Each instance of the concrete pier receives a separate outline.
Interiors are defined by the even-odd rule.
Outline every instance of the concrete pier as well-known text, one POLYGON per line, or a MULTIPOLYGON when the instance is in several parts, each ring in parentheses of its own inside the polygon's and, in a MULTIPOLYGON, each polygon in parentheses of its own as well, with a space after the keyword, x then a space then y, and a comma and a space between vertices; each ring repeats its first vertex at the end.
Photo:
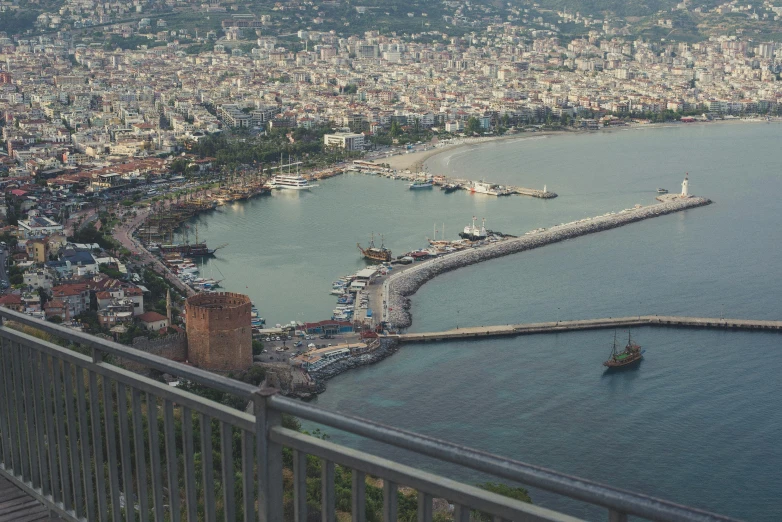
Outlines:
POLYGON ((699 328, 726 330, 772 331, 782 332, 782 321, 687 317, 675 316, 642 315, 622 318, 611 318, 505 325, 485 326, 461 328, 439 332, 411 333, 389 336, 401 342, 431 342, 482 338, 500 336, 509 336, 552 333, 597 329, 612 329, 645 326, 699 328))
POLYGON ((550 199, 555 198, 558 196, 556 193, 549 191, 545 191, 539 190, 516 186, 509 187, 510 191, 516 194, 529 196, 544 199, 550 199))
POLYGON ((384 303, 388 304, 382 316, 391 329, 405 328, 412 324, 412 318, 408 311, 410 305, 408 297, 413 294, 426 282, 442 273, 483 261, 544 246, 550 244, 581 236, 615 228, 639 221, 710 204, 711 200, 700 197, 678 197, 647 206, 639 207, 554 227, 515 238, 475 248, 452 253, 414 265, 404 271, 391 275, 383 284, 384 303))

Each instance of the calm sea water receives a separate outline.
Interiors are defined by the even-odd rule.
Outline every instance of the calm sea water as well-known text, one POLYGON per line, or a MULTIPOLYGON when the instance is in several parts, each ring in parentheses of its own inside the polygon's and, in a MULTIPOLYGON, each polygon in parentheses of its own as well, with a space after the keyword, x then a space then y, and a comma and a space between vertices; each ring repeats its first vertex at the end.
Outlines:
MULTIPOLYGON (((380 231, 395 254, 421 246, 436 222, 450 238, 474 216, 487 218, 487 227, 512 234, 653 201, 658 186, 677 192, 684 172, 690 172, 691 192, 712 198, 716 204, 461 269, 428 282, 413 298, 414 330, 422 331, 474 325, 633 315, 639 313, 779 319, 782 223, 778 197, 782 192, 779 155, 780 125, 683 126, 516 140, 448 151, 428 162, 432 172, 554 190, 560 197, 550 201, 518 197, 506 198, 407 190, 403 182, 352 175, 327 181, 309 194, 278 193, 271 197, 228 207, 200 219, 199 231, 211 244, 230 243, 202 272, 225 278, 224 287, 249 294, 271 323, 326 318, 335 301, 327 294, 330 281, 363 265, 354 243, 380 231)), ((609 353, 613 332, 601 331, 429 345, 409 345, 385 362, 338 376, 317 400, 321 405, 574 474, 750 520, 780 520, 779 498, 782 485, 781 336, 770 334, 642 328, 632 334, 647 351, 639 370, 604 376, 600 365, 609 353)), ((533 490, 535 503, 561 508, 588 518, 603 518, 604 514, 533 490)), ((403 458, 408 456, 334 433, 364 449, 403 458)), ((431 464, 436 470, 459 475, 457 471, 431 464)))

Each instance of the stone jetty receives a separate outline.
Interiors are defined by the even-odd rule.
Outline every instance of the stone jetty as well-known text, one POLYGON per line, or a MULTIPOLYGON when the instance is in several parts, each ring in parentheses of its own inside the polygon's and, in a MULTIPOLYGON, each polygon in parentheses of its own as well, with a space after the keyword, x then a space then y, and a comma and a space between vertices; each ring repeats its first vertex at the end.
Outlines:
POLYGON ((647 206, 643 206, 593 218, 589 218, 539 231, 504 241, 475 248, 452 253, 426 261, 388 278, 384 284, 384 294, 387 307, 384 313, 384 318, 392 329, 406 328, 412 324, 409 296, 413 294, 425 283, 442 273, 487 260, 540 247, 573 238, 615 228, 639 221, 711 204, 711 200, 700 197, 682 197, 670 195, 664 198, 658 198, 661 202, 647 206))

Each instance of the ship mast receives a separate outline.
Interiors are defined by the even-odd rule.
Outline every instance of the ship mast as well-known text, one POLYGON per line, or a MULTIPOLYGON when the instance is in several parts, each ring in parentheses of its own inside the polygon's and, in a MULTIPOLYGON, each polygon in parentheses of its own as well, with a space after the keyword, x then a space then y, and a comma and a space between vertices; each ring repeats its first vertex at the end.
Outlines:
POLYGON ((611 358, 614 358, 617 354, 618 356, 617 345, 617 334, 615 329, 614 343, 613 341, 613 343, 611 355, 611 358))

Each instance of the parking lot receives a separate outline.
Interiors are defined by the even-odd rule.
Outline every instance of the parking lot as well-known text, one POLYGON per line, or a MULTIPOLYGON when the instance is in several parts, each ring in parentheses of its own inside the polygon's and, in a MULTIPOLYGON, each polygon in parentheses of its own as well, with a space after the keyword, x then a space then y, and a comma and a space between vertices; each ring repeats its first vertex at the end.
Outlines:
POLYGON ((332 345, 359 342, 359 338, 358 334, 341 334, 337 335, 307 335, 303 337, 299 336, 266 336, 255 339, 263 342, 263 352, 260 356, 256 356, 256 360, 263 362, 288 362, 290 358, 314 348, 324 348, 332 345))

